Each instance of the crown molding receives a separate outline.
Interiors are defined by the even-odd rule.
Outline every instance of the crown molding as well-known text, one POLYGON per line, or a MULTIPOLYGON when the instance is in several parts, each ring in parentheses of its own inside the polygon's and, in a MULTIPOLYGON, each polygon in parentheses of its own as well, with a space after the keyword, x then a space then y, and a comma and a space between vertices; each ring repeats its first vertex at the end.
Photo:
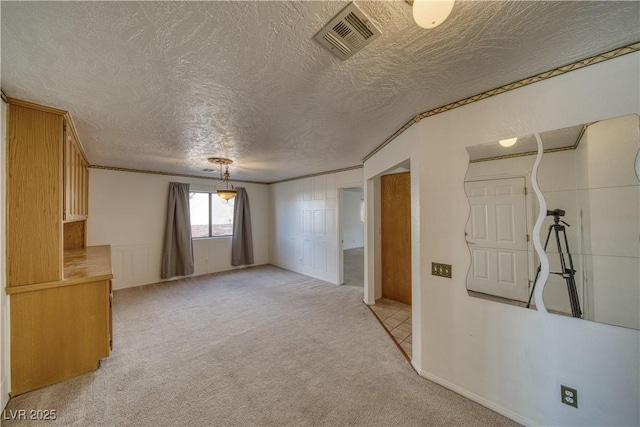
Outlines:
POLYGON ((324 175, 342 172, 359 169, 363 168, 363 164, 354 166, 338 169, 322 172, 311 174, 295 177, 290 178, 282 180, 271 182, 268 184, 274 184, 291 181, 319 176, 324 175))
MULTIPOLYGON (((115 171, 158 175, 183 177, 201 179, 209 179, 220 180, 217 178, 213 178, 205 176, 186 174, 138 169, 116 167, 96 165, 91 165, 87 167, 94 169, 115 171)), ((233 179, 233 182, 257 184, 268 185, 301 179, 318 176, 341 172, 363 168, 363 165, 358 165, 349 167, 328 171, 318 173, 295 177, 277 181, 270 182, 266 182, 243 180, 233 179)))
POLYGON ((448 111, 494 96, 538 82, 546 80, 569 72, 635 52, 640 51, 640 41, 635 43, 565 65, 553 69, 506 85, 501 86, 455 102, 417 114, 390 136, 363 159, 363 163, 365 162, 414 124, 425 118, 448 111))
MULTIPOLYGON (((219 178, 215 177, 197 175, 177 173, 169 172, 155 171, 140 169, 136 169, 116 167, 96 165, 90 165, 89 168, 94 169, 115 171, 124 172, 147 174, 169 176, 184 177, 188 178, 203 179, 220 180, 219 178)), ((268 185, 270 182, 264 182, 245 180, 241 180, 233 179, 233 182, 268 185)))

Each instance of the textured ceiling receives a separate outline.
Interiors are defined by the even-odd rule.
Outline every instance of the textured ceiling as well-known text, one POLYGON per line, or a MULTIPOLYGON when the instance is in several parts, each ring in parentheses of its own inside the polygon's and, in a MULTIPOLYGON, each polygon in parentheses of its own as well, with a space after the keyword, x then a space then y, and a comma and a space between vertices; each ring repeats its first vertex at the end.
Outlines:
POLYGON ((543 71, 640 40, 640 2, 539 1, 513 2, 457 2, 449 19, 435 30, 422 30, 412 20, 410 7, 403 1, 356 2, 383 33, 377 40, 347 61, 339 60, 313 40, 313 35, 349 2, 279 2, 2 2, 1 86, 7 95, 71 111, 90 164, 210 176, 201 169, 212 167, 205 159, 210 156, 232 157, 231 178, 268 182, 362 164, 362 158, 416 114, 543 71))

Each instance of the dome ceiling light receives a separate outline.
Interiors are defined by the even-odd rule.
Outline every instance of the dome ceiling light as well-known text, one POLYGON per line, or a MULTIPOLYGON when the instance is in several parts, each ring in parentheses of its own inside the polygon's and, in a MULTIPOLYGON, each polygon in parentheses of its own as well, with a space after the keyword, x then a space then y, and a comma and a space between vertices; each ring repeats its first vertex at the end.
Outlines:
POLYGON ((445 21, 450 14, 454 6, 455 0, 405 0, 408 4, 412 5, 413 13, 413 17, 417 25, 423 28, 430 29, 437 27, 445 21))
POLYGON ((511 138, 507 139, 501 140, 499 142, 502 147, 510 147, 514 145, 517 141, 518 138, 511 138))

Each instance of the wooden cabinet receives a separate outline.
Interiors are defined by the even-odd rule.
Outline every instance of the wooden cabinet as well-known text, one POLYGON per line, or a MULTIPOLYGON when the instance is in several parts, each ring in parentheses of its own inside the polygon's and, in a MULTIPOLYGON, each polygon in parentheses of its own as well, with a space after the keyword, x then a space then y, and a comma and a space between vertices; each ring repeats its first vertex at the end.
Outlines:
POLYGON ((62 276, 62 145, 64 112, 30 108, 22 104, 9 103, 7 118, 7 153, 6 210, 7 283, 9 287, 59 280, 62 276))
POLYGON ((108 356, 112 343, 111 320, 111 266, 109 246, 86 248, 86 222, 88 214, 88 165, 68 112, 9 98, 7 118, 6 245, 7 284, 6 293, 10 295, 11 319, 11 349, 12 395, 16 395, 94 370, 98 367, 99 360, 108 356))
POLYGON ((77 221, 86 219, 88 215, 88 165, 83 153, 71 128, 65 121, 64 132, 64 201, 63 220, 66 222, 77 221))
POLYGON ((56 383, 72 377, 93 371, 99 367, 99 360, 108 357, 111 349, 112 329, 111 263, 109 245, 65 251, 64 280, 19 287, 8 290, 11 296, 11 354, 12 396, 56 383))
POLYGON ((79 221, 86 221, 88 213, 88 164, 78 141, 70 115, 65 111, 9 98, 7 119, 7 180, 6 189, 7 211, 7 282, 9 287, 26 285, 62 279, 63 249, 84 247, 86 239, 86 222, 70 224, 79 221))

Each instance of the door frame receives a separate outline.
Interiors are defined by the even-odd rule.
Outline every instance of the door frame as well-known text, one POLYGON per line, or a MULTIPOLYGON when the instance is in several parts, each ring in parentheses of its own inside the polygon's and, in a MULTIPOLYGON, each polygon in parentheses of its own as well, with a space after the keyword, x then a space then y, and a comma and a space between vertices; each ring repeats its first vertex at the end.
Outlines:
POLYGON ((420 283, 422 271, 421 265, 420 186, 421 179, 419 153, 413 153, 409 150, 402 155, 397 151, 387 158, 381 157, 379 162, 365 162, 364 174, 363 178, 365 182, 365 273, 364 302, 368 305, 375 305, 375 300, 381 297, 381 207, 380 176, 408 163, 411 174, 411 258, 412 326, 412 364, 417 371, 422 371, 419 362, 422 358, 422 307, 424 303, 420 283))
MULTIPOLYGON (((338 218, 338 231, 337 229, 338 241, 337 249, 338 255, 338 285, 344 285, 344 208, 344 192, 346 189, 359 188, 363 190, 363 198, 364 196, 364 186, 361 182, 357 185, 350 185, 342 183, 344 184, 338 184, 337 200, 338 218)), ((364 234, 366 234, 365 224, 363 224, 364 234)))
MULTIPOLYGON (((337 204, 337 241, 336 260, 338 285, 344 285, 344 257, 343 255, 344 245, 343 241, 344 237, 343 230, 344 212, 343 193, 345 189, 352 188, 363 188, 364 192, 365 204, 366 207, 366 190, 362 181, 357 181, 353 182, 338 182, 337 187, 336 206, 337 204)), ((365 216, 364 230, 365 238, 365 289, 366 287, 366 214, 365 216)))

